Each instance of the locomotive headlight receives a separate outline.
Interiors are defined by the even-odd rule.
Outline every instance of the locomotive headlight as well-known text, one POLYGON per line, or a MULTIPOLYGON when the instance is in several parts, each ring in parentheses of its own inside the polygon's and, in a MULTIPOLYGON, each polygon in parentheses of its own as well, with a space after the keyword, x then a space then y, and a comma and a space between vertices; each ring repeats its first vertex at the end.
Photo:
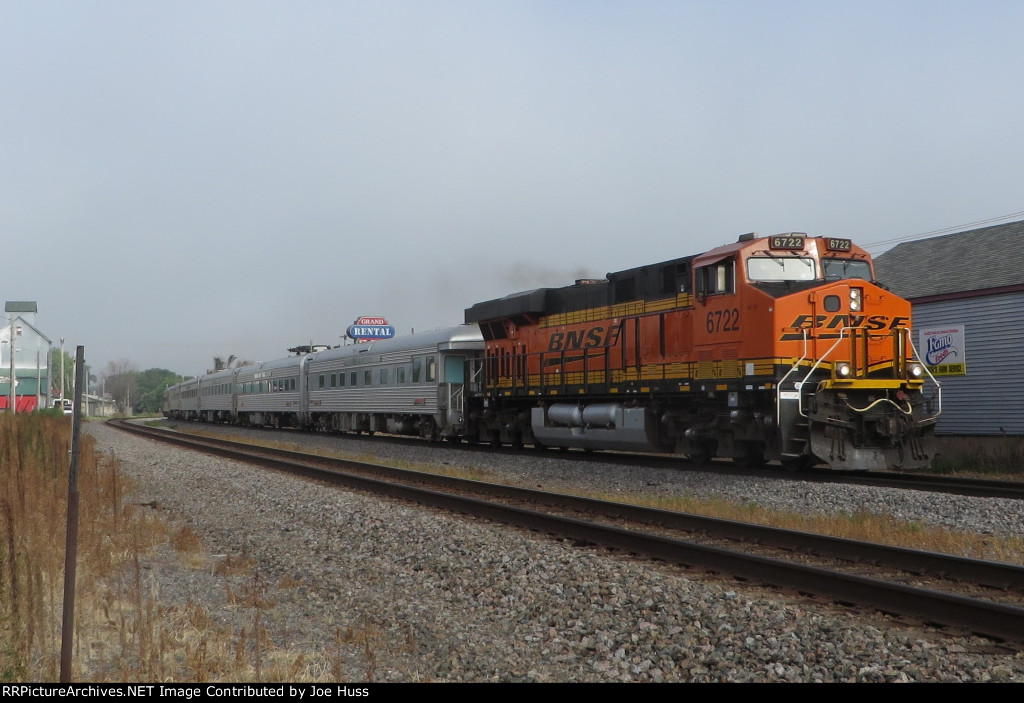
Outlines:
POLYGON ((918 379, 922 377, 924 373, 923 366, 917 363, 908 365, 908 373, 911 378, 918 379))
POLYGON ((850 311, 860 311, 862 308, 862 288, 850 288, 849 294, 850 300, 850 311))
POLYGON ((850 378, 852 374, 852 366, 848 363, 841 363, 836 366, 836 375, 840 378, 850 378))

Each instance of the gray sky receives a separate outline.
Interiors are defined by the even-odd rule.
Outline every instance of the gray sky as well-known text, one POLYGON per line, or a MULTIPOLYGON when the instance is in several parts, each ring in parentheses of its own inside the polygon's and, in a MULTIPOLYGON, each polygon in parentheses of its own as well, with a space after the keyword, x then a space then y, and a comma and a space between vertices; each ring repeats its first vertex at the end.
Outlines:
POLYGON ((81 343, 94 371, 117 359, 192 375, 211 367, 213 355, 269 360, 307 342, 335 344, 359 315, 385 315, 400 332, 459 324, 466 306, 510 293, 691 254, 734 240, 739 233, 802 231, 874 243, 1022 211, 1024 1, 857 1, 509 1, 177 0, 173 2, 0 0, 0 221, 4 250, 0 292, 4 300, 37 300, 39 329, 72 352, 81 343))

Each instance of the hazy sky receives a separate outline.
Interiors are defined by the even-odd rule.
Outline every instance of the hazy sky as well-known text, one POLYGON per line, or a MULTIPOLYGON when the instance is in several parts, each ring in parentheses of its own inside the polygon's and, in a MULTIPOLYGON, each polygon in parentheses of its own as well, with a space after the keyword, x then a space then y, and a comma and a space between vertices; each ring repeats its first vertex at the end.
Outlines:
POLYGON ((873 243, 1024 211, 1024 89, 1024 0, 1008 1, 581 1, 177 0, 172 2, 0 0, 0 215, 3 300, 38 300, 38 327, 51 339, 82 346, 94 371, 117 359, 192 375, 210 368, 214 355, 271 360, 308 341, 335 345, 358 315, 384 315, 402 332, 462 323, 464 307, 509 293, 692 254, 734 240, 739 233, 803 231, 873 243))

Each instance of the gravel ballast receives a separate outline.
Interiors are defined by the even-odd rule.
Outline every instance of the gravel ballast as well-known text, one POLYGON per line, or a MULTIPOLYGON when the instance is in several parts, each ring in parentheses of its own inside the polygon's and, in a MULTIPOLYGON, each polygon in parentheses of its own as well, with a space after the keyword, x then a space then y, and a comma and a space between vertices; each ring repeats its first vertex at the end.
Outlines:
MULTIPOLYGON (((187 452, 90 423, 99 451, 113 455, 140 486, 132 502, 158 505, 164 517, 197 532, 212 559, 249 559, 272 595, 261 620, 275 646, 301 653, 332 653, 342 679, 350 681, 439 682, 534 681, 541 682, 1024 681, 1024 656, 998 649, 985 640, 906 629, 835 608, 601 551, 487 522, 321 486, 233 461, 187 452), (339 653, 338 632, 363 632, 359 645, 339 653)), ((685 471, 628 468, 546 458, 543 454, 470 455, 442 447, 395 445, 343 436, 302 439, 389 461, 421 461, 482 468, 492 475, 554 490, 580 481, 605 493, 660 492, 730 499, 801 512, 871 511, 955 529, 1024 535, 1024 510, 1019 501, 938 495, 912 491, 801 483, 685 471)), ((153 554, 145 567, 163 602, 201 603, 216 621, 231 625, 246 616, 214 568, 189 566, 166 550, 153 554)))

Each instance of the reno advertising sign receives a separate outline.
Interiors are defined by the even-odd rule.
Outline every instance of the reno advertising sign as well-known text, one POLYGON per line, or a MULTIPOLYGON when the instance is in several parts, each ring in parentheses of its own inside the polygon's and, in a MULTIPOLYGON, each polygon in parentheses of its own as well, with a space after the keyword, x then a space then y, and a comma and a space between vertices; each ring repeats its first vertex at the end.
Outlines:
POLYGON ((348 337, 357 341, 366 341, 384 339, 388 339, 395 336, 395 330, 393 326, 389 325, 387 320, 382 317, 373 317, 365 316, 357 319, 348 329, 346 333, 348 337))
POLYGON ((965 330, 964 325, 952 325, 947 327, 932 329, 919 329, 919 351, 925 364, 933 375, 939 376, 966 375, 965 340, 965 330))

